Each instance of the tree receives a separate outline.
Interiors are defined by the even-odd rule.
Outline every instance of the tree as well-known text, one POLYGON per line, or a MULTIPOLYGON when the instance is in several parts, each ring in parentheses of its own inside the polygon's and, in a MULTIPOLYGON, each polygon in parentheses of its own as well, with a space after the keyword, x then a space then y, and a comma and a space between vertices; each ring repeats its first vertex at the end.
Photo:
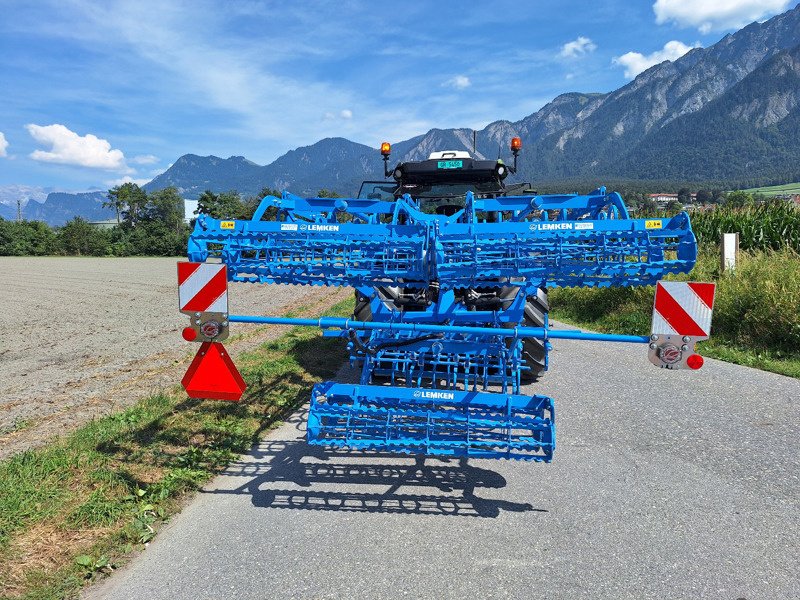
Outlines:
POLYGON ((748 206, 753 204, 753 198, 751 194, 740 190, 736 190, 727 194, 725 202, 728 205, 732 207, 741 207, 748 206))
POLYGON ((713 201, 713 196, 711 191, 702 189, 697 192, 697 202, 702 205, 708 204, 713 201))
POLYGON ((184 221, 184 202, 175 187, 169 187, 147 195, 147 202, 141 213, 140 221, 136 228, 131 230, 129 236, 121 240, 124 244, 121 248, 139 255, 162 256, 177 256, 185 253, 188 234, 188 228, 184 221))
POLYGON ((207 189, 198 199, 198 213, 205 214, 217 219, 237 219, 246 218, 248 210, 237 191, 232 191, 216 194, 207 189))
POLYGON ((338 198, 343 197, 335 191, 324 189, 320 189, 316 197, 323 198, 338 198))
POLYGON ((667 214, 676 214, 684 209, 683 205, 679 202, 675 200, 671 200, 667 206, 667 214))
POLYGON ((146 220, 160 222, 174 229, 179 234, 185 226, 184 221, 185 214, 184 201, 180 196, 176 188, 171 186, 162 190, 157 191, 150 194, 148 200, 146 214, 146 220))
POLYGON ((64 253, 70 255, 86 255, 101 256, 105 254, 109 241, 109 237, 107 233, 94 227, 80 217, 75 217, 61 228, 57 234, 59 246, 64 253))
POLYGON ((126 205, 124 199, 120 197, 120 186, 117 186, 107 191, 107 200, 102 203, 103 208, 112 208, 116 211, 117 225, 121 224, 121 214, 126 205))
POLYGON ((267 196, 273 196, 281 199, 282 193, 280 190, 274 189, 264 186, 261 190, 259 194, 259 200, 260 200, 267 196))
POLYGON ((198 200, 197 213, 216 217, 217 209, 219 202, 219 197, 210 190, 206 190, 199 196, 198 200))
POLYGON ((40 221, 7 221, 0 218, 0 256, 37 256, 55 254, 57 250, 56 236, 52 229, 45 223, 40 221))
POLYGON ((691 191, 687 188, 679 188, 678 195, 678 202, 682 205, 691 204, 691 191))
MULTIPOLYGON (((265 197, 270 196, 278 198, 282 198, 282 191, 264 186, 257 195, 246 197, 242 202, 243 209, 241 219, 251 219, 261 202, 265 197)), ((274 221, 277 215, 277 209, 273 206, 269 206, 267 210, 262 218, 263 220, 274 221)))
POLYGON ((117 212, 117 218, 119 224, 121 216, 124 220, 126 224, 132 227, 138 222, 147 203, 147 194, 136 183, 128 182, 121 185, 116 186, 107 192, 108 201, 104 202, 102 206, 114 208, 117 212))
POLYGON ((641 207, 642 214, 648 214, 652 215, 656 213, 658 209, 658 205, 656 201, 648 195, 643 201, 641 207))

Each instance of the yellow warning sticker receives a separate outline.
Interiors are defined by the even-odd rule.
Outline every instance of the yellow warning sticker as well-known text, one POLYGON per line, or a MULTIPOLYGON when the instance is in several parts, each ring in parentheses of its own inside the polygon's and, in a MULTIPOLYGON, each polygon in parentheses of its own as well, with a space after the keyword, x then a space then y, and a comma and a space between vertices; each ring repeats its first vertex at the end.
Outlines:
POLYGON ((645 221, 645 225, 646 229, 661 229, 662 227, 662 220, 658 219, 654 219, 656 220, 647 220, 645 221))
MULTIPOLYGON (((221 221, 220 224, 220 228, 223 229, 234 229, 235 227, 235 222, 233 221, 221 221)), ((659 226, 660 228, 660 223, 659 226)))

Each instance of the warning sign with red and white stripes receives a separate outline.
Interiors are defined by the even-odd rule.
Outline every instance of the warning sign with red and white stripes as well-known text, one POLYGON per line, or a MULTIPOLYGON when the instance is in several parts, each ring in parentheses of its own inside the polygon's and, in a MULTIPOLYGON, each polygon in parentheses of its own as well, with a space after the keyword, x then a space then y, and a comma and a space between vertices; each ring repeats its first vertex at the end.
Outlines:
POLYGON ((715 288, 715 283, 681 282, 665 282, 659 281, 656 288, 651 334, 663 335, 675 335, 708 338, 710 334, 715 288))
POLYGON ((178 262, 179 306, 181 312, 212 312, 227 313, 228 309, 226 264, 217 263, 204 263, 178 262))

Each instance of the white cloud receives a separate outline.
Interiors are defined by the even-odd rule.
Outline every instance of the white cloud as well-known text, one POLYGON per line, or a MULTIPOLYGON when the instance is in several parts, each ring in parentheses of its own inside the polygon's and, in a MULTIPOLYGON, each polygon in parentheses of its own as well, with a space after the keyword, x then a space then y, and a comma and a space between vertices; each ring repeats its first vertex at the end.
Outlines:
MULTIPOLYGON (((361 106, 373 104, 371 100, 339 83, 328 83, 308 78, 295 68, 292 74, 284 74, 283 63, 303 57, 334 56, 346 50, 352 36, 343 35, 340 23, 326 27, 319 23, 321 11, 311 13, 299 4, 285 3, 279 9, 252 2, 264 22, 270 23, 279 18, 306 32, 311 25, 315 25, 315 41, 328 34, 338 42, 335 52, 332 44, 303 44, 296 42, 297 36, 284 34, 277 45, 267 41, 257 42, 230 35, 229 27, 238 20, 201 5, 161 4, 143 2, 112 4, 78 1, 70 5, 70 34, 93 48, 113 44, 114 51, 131 52, 138 60, 147 62, 157 75, 169 74, 175 97, 194 107, 219 110, 233 117, 232 125, 241 136, 278 143, 284 149, 288 139, 292 145, 311 143, 321 138, 342 133, 341 107, 347 107, 360 116, 374 111, 362 110, 361 106), (322 119, 326 126, 320 130, 320 116, 331 111, 335 119, 322 119), (141 44, 142 36, 147 38, 148 44, 141 44), (297 16, 294 20, 286 18, 291 14, 297 16), (281 16, 270 16, 273 11, 281 16)), ((358 124, 363 129, 388 120, 384 113, 358 124)))
POLYGON ((126 183, 133 183, 137 185, 141 186, 152 180, 146 178, 142 179, 135 179, 127 175, 120 178, 112 180, 108 180, 104 182, 107 185, 113 187, 118 185, 122 185, 126 183))
POLYGON ((72 165, 110 170, 119 170, 124 171, 128 169, 123 152, 117 149, 112 149, 110 143, 91 134, 81 136, 60 124, 55 124, 44 126, 30 124, 25 126, 31 136, 39 143, 46 146, 50 146, 50 150, 37 150, 29 154, 31 158, 38 161, 72 165))
POLYGON ((468 76, 461 75, 457 75, 446 81, 442 85, 446 87, 450 87, 456 89, 461 90, 471 86, 471 82, 468 76))
POLYGON ((579 36, 578 38, 563 45, 560 52, 560 56, 564 58, 577 58, 583 56, 596 50, 597 46, 589 37, 579 36))
POLYGON ((352 119, 353 115, 352 110, 347 109, 343 109, 337 113, 329 112, 325 112, 323 115, 323 120, 326 121, 348 120, 352 119))
POLYGON ((5 138, 4 134, 0 131, 0 157, 6 157, 7 155, 7 149, 9 144, 5 138))
POLYGON ((790 3, 790 0, 694 0, 690 2, 683 0, 656 0, 653 7, 658 25, 673 21, 680 26, 696 27, 701 33, 706 34, 713 30, 739 29, 747 24, 784 11, 790 3))
POLYGON ((159 162, 159 158, 153 155, 139 155, 132 157, 129 162, 133 164, 146 165, 154 164, 159 162))
POLYGON ((674 40, 666 43, 663 48, 648 55, 644 55, 637 52, 629 52, 621 56, 612 59, 612 63, 621 66, 625 68, 625 77, 632 79, 642 72, 655 65, 668 60, 673 61, 681 57, 693 48, 700 47, 698 42, 693 46, 689 46, 679 41, 674 40))

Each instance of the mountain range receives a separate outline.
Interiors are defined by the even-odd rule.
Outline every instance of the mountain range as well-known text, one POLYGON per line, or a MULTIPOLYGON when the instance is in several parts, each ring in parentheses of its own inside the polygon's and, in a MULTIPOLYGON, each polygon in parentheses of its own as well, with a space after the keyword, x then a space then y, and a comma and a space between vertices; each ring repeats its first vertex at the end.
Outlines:
MULTIPOLYGON (((48 225, 56 227, 61 226, 76 216, 92 221, 110 220, 116 218, 116 214, 114 210, 101 206, 106 199, 106 192, 98 191, 76 193, 58 192, 43 193, 37 188, 29 188, 24 190, 24 200, 21 204, 22 217, 26 220, 32 220, 45 221, 48 225)), ((9 194, 9 189, 3 189, 4 194, 0 196, 0 218, 14 221, 17 217, 17 207, 16 200, 12 201, 6 198, 9 194)))
MULTIPOLYGON (((656 64, 619 89, 609 93, 569 93, 559 96, 535 113, 515 122, 498 120, 477 132, 476 154, 483 159, 506 155, 510 137, 521 136, 523 143, 518 179, 536 182, 627 180, 665 180, 714 183, 728 188, 800 180, 800 9, 800 5, 763 23, 753 23, 707 48, 695 48, 677 60, 656 64)), ((217 192, 234 189, 244 194, 256 194, 265 186, 301 194, 314 194, 322 188, 353 195, 362 179, 382 179, 382 163, 376 149, 341 138, 330 138, 290 151, 269 165, 260 166, 242 157, 221 158, 186 155, 144 187, 151 190, 174 185, 188 198, 195 198, 207 188, 217 192)), ((472 150, 472 129, 433 129, 425 134, 393 144, 393 161, 419 160, 435 149, 472 150)))
POLYGON ((112 209, 103 207, 103 202, 108 199, 105 191, 93 191, 78 193, 50 192, 43 203, 33 200, 27 203, 23 211, 23 217, 27 220, 37 220, 44 221, 52 226, 62 226, 77 215, 89 221, 99 221, 116 219, 116 212, 112 209))
POLYGON ((16 185, 0 185, 0 218, 7 220, 16 220, 19 207, 25 220, 41 220, 52 226, 60 226, 76 216, 92 221, 116 219, 116 212, 101 205, 107 200, 105 191, 97 190, 82 192, 66 192, 43 187, 16 185))
MULTIPOLYGON (((753 23, 706 48, 696 48, 674 61, 665 61, 646 70, 624 86, 609 93, 567 93, 559 96, 534 113, 518 121, 497 121, 476 132, 475 154, 479 158, 508 157, 508 141, 516 135, 524 141, 516 179, 554 185, 576 182, 597 183, 624 180, 692 182, 719 186, 728 189, 800 180, 800 5, 763 23, 753 23)), ((288 152, 268 165, 259 165, 241 156, 225 158, 187 154, 177 159, 172 166, 143 187, 149 191, 175 186, 186 199, 195 199, 206 189, 216 192, 236 190, 245 195, 256 195, 264 187, 313 196, 323 188, 347 195, 355 194, 362 179, 383 179, 383 165, 377 149, 342 138, 328 138, 288 152)), ((463 129, 433 129, 424 134, 392 144, 392 162, 423 159, 433 150, 473 150, 473 130, 463 129)), ((24 216, 40 215, 49 222, 61 221, 70 210, 89 219, 112 218, 97 198, 80 197, 69 209, 62 206, 68 199, 50 194, 44 203, 29 202, 24 216)), ((9 208, 0 197, 0 216, 5 218, 10 209, 16 215, 16 202, 9 208)))

